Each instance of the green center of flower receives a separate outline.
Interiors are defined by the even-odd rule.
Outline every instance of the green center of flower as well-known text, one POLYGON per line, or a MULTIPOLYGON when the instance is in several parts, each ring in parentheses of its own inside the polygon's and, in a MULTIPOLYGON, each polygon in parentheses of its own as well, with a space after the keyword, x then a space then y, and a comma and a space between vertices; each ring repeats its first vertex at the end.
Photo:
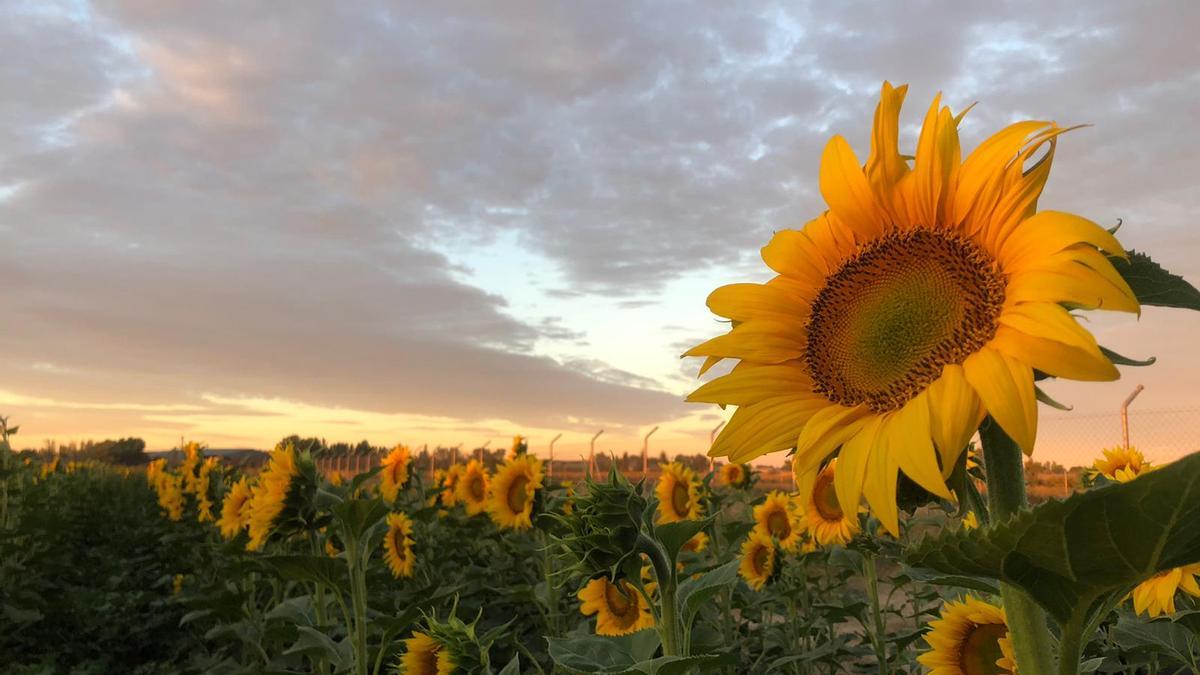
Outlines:
POLYGON ((672 491, 672 506, 676 514, 680 517, 685 517, 689 514, 690 496, 689 490, 687 484, 682 481, 677 481, 674 485, 672 491))
POLYGON ((521 475, 514 478, 509 488, 507 495, 507 502, 510 509, 513 513, 519 513, 523 511, 528 500, 527 487, 530 481, 526 476, 521 475))
POLYGON ((813 502, 818 513, 825 521, 838 521, 842 519, 844 514, 834 488, 832 475, 823 472, 818 478, 813 490, 813 502))
POLYGON ((983 624, 974 626, 963 642, 960 657, 960 667, 965 675, 994 675, 1007 672, 997 666, 997 661, 1004 656, 998 641, 1007 634, 1007 627, 1001 624, 983 624))
POLYGON ((777 510, 770 513, 767 518, 767 528, 771 535, 781 540, 786 539, 791 533, 791 525, 786 513, 780 510, 777 510))
POLYGON ((1006 283, 990 256, 973 241, 948 234, 919 230, 888 235, 866 245, 829 277, 814 302, 807 330, 806 364, 817 390, 834 402, 848 406, 865 404, 877 413, 898 409, 939 377, 945 365, 960 363, 994 337, 1006 283))

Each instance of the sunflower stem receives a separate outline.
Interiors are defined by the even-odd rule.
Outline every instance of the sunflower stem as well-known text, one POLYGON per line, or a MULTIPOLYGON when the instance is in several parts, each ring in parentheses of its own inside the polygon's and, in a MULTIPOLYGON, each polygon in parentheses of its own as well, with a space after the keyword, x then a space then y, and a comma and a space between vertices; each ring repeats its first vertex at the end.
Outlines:
POLYGON ((677 579, 674 567, 659 544, 644 533, 639 533, 637 550, 647 555, 650 559, 659 585, 660 603, 660 621, 659 632, 662 640, 664 656, 682 656, 680 649, 680 630, 678 625, 677 598, 677 579))
POLYGON ((868 593, 873 622, 873 628, 871 638, 881 675, 888 675, 889 671, 886 649, 884 622, 879 599, 876 557, 870 552, 864 552, 864 572, 868 588, 868 593))
MULTIPOLYGON (((980 428, 980 433, 986 469, 989 508, 992 524, 1004 522, 1028 507, 1022 452, 1015 442, 989 416, 980 428)), ((1001 594, 1019 671, 1026 675, 1049 675, 1056 672, 1045 612, 1019 587, 1001 581, 1001 594)), ((1076 673, 1077 663, 1069 664, 1059 673, 1076 673)))

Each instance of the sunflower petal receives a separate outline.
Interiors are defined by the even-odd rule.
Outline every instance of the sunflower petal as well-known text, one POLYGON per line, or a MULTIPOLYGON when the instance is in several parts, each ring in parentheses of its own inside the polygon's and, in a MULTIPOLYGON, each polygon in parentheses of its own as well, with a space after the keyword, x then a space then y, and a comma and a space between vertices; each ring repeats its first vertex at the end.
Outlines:
POLYGON ((730 358, 739 358, 758 363, 779 363, 804 356, 806 343, 803 332, 803 325, 798 323, 793 325, 775 320, 758 320, 744 322, 733 327, 728 333, 713 338, 685 352, 682 356, 712 356, 730 358))
POLYGON ((967 358, 962 365, 967 380, 978 394, 988 412, 1025 453, 1032 453, 1037 432, 1037 408, 1031 367, 989 347, 985 347, 967 358))
POLYGON ((1055 211, 1044 210, 1022 221, 1004 241, 998 250, 998 259, 1005 271, 1022 269, 1022 265, 1043 261, 1049 256, 1081 243, 1089 244, 1104 252, 1126 259, 1127 254, 1115 236, 1094 222, 1076 215, 1055 211))
POLYGON ((775 365, 738 367, 729 373, 705 383, 686 398, 687 402, 704 402, 725 405, 748 406, 769 398, 788 395, 797 396, 796 392, 811 390, 812 384, 806 368, 801 364, 793 362, 775 365))
POLYGON ((982 421, 983 414, 979 398, 966 379, 962 366, 955 364, 949 364, 943 368, 942 376, 930 385, 928 400, 930 411, 931 433, 935 446, 941 455, 943 476, 947 478, 970 439, 982 421))
POLYGON ((830 403, 827 407, 813 415, 800 433, 796 443, 796 461, 805 470, 812 466, 818 465, 835 449, 858 432, 865 420, 874 414, 865 406, 847 407, 830 403))
POLYGON ((732 462, 743 463, 762 455, 791 448, 799 431, 813 415, 830 404, 825 399, 793 395, 770 398, 748 406, 739 407, 717 438, 709 452, 710 457, 728 456, 732 462))
POLYGON ((777 285, 746 283, 738 283, 719 287, 709 295, 707 302, 709 309, 715 314, 737 321, 748 321, 765 316, 785 320, 802 320, 809 314, 809 305, 777 285))
POLYGON ((862 241, 874 239, 884 233, 885 219, 860 163, 846 140, 839 135, 835 135, 826 146, 822 157, 819 178, 820 191, 833 214, 844 224, 856 233, 862 241))
POLYGON ((1021 331, 1001 325, 991 343, 994 348, 1048 375, 1082 381, 1112 381, 1120 378, 1119 370, 1097 349, 1090 350, 1070 345, 1054 340, 1029 335, 1021 331))
POLYGON ((998 321, 1001 326, 1007 326, 1032 336, 1056 341, 1089 351, 1095 350, 1098 354, 1098 347, 1093 336, 1077 322, 1066 309, 1057 304, 1029 302, 1007 308, 1000 314, 998 321))
POLYGON ((886 210, 894 223, 898 220, 893 193, 895 187, 909 170, 908 165, 898 149, 899 115, 907 90, 907 85, 896 87, 885 81, 882 86, 880 99, 875 113, 871 151, 866 168, 867 177, 881 207, 886 210))
POLYGON ((909 208, 910 225, 931 227, 943 222, 941 216, 943 203, 950 194, 950 179, 957 167, 959 150, 957 129, 949 109, 940 106, 941 96, 940 92, 934 99, 927 113, 918 141, 913 171, 909 208))
POLYGON ((964 161, 959 172, 960 177, 954 197, 953 223, 963 223, 978 203, 978 212, 987 212, 999 198, 1000 179, 1006 166, 1010 163, 1032 135, 1052 124, 1044 121, 1025 121, 1012 124, 981 143, 964 161))
MULTIPOLYGON (((864 481, 869 461, 878 444, 878 435, 883 418, 878 415, 869 419, 855 435, 845 442, 839 452, 834 479, 835 492, 844 511, 852 512, 856 509, 861 499, 864 481)), ((802 494, 803 499, 808 500, 808 494, 802 494)))
POLYGON ((924 391, 905 404, 903 408, 896 412, 885 430, 890 436, 890 446, 896 457, 900 470, 913 481, 929 492, 947 499, 954 499, 945 483, 931 436, 931 420, 928 393, 924 391))
POLYGON ((902 450, 893 444, 895 437, 890 427, 896 423, 897 415, 893 414, 886 418, 877 437, 876 449, 872 452, 866 472, 863 491, 871 510, 889 532, 894 536, 899 536, 898 520, 897 485, 899 465, 897 452, 902 450))

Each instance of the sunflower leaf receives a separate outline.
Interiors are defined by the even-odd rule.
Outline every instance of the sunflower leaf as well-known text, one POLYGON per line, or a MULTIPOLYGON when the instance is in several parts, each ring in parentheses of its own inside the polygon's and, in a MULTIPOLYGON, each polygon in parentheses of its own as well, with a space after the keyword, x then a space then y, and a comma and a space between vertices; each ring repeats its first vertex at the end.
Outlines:
POLYGON ((699 520, 683 520, 657 525, 654 532, 655 537, 662 546, 670 562, 674 564, 682 547, 697 534, 706 529, 715 521, 715 515, 699 520))
POLYGON ((720 591, 736 584, 738 580, 738 567, 740 560, 735 560, 715 568, 694 579, 690 578, 681 583, 678 592, 678 598, 683 607, 683 624, 689 628, 704 604, 708 602, 720 591))
POLYGON ((1109 260, 1133 291, 1136 298, 1142 305, 1148 305, 1200 310, 1200 292, 1190 283, 1179 276, 1168 272, 1146 254, 1131 250, 1128 261, 1110 255, 1109 260))
POLYGON ((1128 592, 1132 587, 1160 571, 1200 561, 1200 452, 1173 463, 1169 470, 1152 472, 1128 483, 1116 484, 1077 494, 1065 500, 1047 503, 981 530, 946 532, 922 541, 906 551, 907 562, 914 567, 932 569, 947 574, 994 578, 1020 587, 1062 624, 1084 625, 1105 603, 1128 592))
POLYGON ((1153 365, 1156 361, 1156 357, 1152 356, 1142 360, 1135 359, 1128 357, 1122 355, 1104 347, 1100 346, 1101 353, 1110 361, 1117 365, 1135 366, 1139 367, 1153 365))

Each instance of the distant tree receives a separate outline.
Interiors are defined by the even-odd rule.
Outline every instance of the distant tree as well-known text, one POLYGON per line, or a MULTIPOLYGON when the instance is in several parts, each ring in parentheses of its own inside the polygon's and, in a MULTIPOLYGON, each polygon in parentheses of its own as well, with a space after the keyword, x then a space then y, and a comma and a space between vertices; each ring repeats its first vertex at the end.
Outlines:
POLYGON ((148 459, 145 453, 145 443, 143 439, 130 437, 117 440, 107 440, 90 445, 85 455, 97 460, 113 464, 129 466, 146 463, 148 459))

